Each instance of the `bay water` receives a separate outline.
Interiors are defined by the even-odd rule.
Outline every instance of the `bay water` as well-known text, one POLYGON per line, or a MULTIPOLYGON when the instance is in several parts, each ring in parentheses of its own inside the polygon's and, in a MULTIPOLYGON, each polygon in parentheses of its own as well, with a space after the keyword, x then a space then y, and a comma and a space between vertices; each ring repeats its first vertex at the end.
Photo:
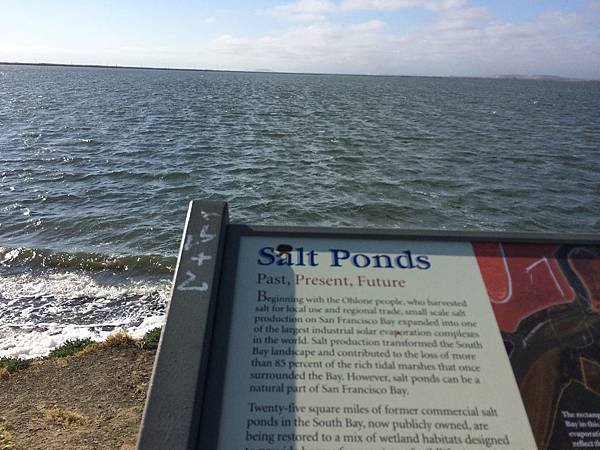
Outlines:
POLYGON ((232 221, 259 224, 412 229, 481 230, 588 233, 600 232, 600 83, 538 80, 354 76, 0 65, 0 356, 38 357, 68 339, 91 337, 98 340, 121 328, 137 336, 162 323, 189 199, 227 200, 232 221))

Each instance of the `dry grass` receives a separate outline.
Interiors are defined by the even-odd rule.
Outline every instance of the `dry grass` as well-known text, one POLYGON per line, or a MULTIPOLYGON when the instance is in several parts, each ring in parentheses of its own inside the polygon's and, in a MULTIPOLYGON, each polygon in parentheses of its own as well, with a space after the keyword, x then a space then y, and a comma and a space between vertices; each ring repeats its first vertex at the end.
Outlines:
POLYGON ((94 342, 83 349, 74 355, 75 356, 81 356, 96 352, 101 350, 105 348, 105 346, 103 342, 94 342))
POLYGON ((80 351, 75 354, 78 355, 85 355, 91 353, 96 352, 103 349, 111 347, 132 346, 136 346, 141 348, 142 341, 133 338, 123 331, 118 332, 107 337, 105 341, 99 342, 95 342, 86 346, 80 351))
POLYGON ((67 358, 57 358, 54 360, 54 364, 58 367, 62 367, 63 368, 68 366, 69 364, 69 359, 67 358))
POLYGON ((66 428, 72 426, 78 426, 88 424, 92 419, 77 412, 56 406, 52 408, 48 409, 43 409, 45 419, 66 428))
MULTIPOLYGON (((32 363, 32 368, 9 373, 11 378, 0 382, 0 430, 3 434, 0 450, 31 450, 35 449, 54 450, 106 450, 134 450, 144 404, 145 392, 143 388, 148 384, 156 352, 129 345, 105 347, 97 352, 86 355, 61 357, 32 363), (4 435, 2 425, 11 436, 4 435)), ((121 338, 111 340, 112 344, 130 342, 121 338)))
POLYGON ((134 391, 136 395, 146 395, 148 388, 148 383, 142 383, 134 386, 133 391, 134 391))
POLYGON ((14 445, 11 434, 7 431, 2 421, 1 423, 0 421, 0 450, 10 450, 14 449, 14 445))
MULTIPOLYGON (((6 368, 2 367, 0 367, 0 380, 4 380, 8 379, 10 375, 8 370, 6 368)), ((1 446, 0 448, 1 450, 1 446)))
POLYGON ((114 334, 108 336, 104 343, 105 347, 113 347, 135 345, 139 345, 139 341, 133 338, 123 331, 121 331, 114 334))

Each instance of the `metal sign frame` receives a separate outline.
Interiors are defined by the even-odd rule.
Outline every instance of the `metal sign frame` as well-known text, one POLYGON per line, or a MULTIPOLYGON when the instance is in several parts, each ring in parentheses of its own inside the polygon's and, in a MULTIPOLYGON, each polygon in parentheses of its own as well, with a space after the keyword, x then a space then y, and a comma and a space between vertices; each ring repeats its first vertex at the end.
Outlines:
POLYGON ((226 202, 191 201, 189 209, 175 273, 171 297, 150 384, 137 446, 137 450, 211 450, 216 448, 220 420, 233 296, 240 239, 246 236, 258 236, 282 238, 326 238, 394 240, 481 241, 532 244, 600 245, 600 239, 597 235, 444 231, 420 230, 382 230, 335 228, 278 227, 229 224, 226 202))

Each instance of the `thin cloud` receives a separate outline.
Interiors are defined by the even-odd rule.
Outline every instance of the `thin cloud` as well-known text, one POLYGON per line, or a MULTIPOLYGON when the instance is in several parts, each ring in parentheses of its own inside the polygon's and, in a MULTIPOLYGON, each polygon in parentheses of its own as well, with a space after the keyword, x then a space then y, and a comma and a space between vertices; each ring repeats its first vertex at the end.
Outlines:
MULTIPOLYGON (((261 13, 295 21, 288 23, 279 21, 271 31, 257 34, 250 26, 246 34, 239 29, 229 30, 222 10, 212 11, 195 19, 194 25, 221 35, 217 38, 207 38, 213 33, 194 39, 157 45, 142 38, 127 40, 110 48, 102 39, 67 48, 62 41, 37 42, 31 39, 0 39, 0 59, 8 61, 46 61, 225 69, 241 70, 259 67, 288 72, 360 73, 379 74, 482 76, 501 74, 543 74, 582 78, 600 78, 600 1, 586 2, 567 11, 547 11, 527 21, 509 21, 496 16, 488 9, 480 6, 474 1, 456 0, 303 0, 288 3, 261 13), (427 20, 401 28, 395 20, 401 15, 389 11, 407 11, 412 7, 427 12, 427 20), (212 17, 219 19, 216 26, 203 25, 203 20, 210 22, 212 17), (360 20, 363 10, 370 13, 360 20)), ((233 10, 226 13, 235 19, 233 10)))
MULTIPOLYGON (((248 38, 228 36, 212 42, 200 52, 203 59, 213 55, 219 55, 216 63, 223 68, 236 68, 232 64, 248 67, 259 66, 281 71, 349 73, 466 75, 481 76, 511 73, 534 74, 553 74, 574 77, 599 78, 600 45, 595 31, 600 27, 600 21, 581 14, 556 12, 542 14, 527 23, 513 23, 497 19, 485 8, 471 6, 465 2, 436 2, 445 8, 436 13, 435 20, 418 29, 403 33, 395 32, 381 20, 347 25, 337 24, 324 17, 310 24, 296 26, 282 33, 255 38, 248 38)), ((360 4, 389 3, 406 5, 410 2, 365 2, 360 4)))
POLYGON ((378 20, 372 20, 367 22, 351 25, 348 28, 351 30, 361 32, 377 32, 383 30, 386 26, 385 22, 378 20))
POLYGON ((313 22, 326 20, 331 14, 358 11, 366 11, 385 12, 409 9, 420 8, 435 12, 451 11, 462 7, 466 4, 466 0, 344 0, 336 2, 329 0, 299 0, 295 2, 276 6, 258 12, 262 15, 266 15, 285 20, 301 22, 313 22))
POLYGON ((462 6, 467 2, 464 0, 343 0, 339 5, 339 9, 343 11, 394 11, 403 9, 418 8, 422 8, 434 11, 442 11, 454 9, 462 6))
POLYGON ((261 11, 259 13, 286 20, 295 21, 312 22, 325 20, 326 16, 336 11, 339 7, 334 2, 325 0, 300 0, 296 2, 277 6, 261 11))

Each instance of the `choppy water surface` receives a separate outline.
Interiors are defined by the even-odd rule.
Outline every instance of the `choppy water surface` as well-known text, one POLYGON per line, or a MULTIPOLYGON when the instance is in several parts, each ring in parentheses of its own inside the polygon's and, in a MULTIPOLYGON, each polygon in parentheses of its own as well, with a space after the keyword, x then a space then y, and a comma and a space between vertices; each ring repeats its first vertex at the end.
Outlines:
POLYGON ((333 225, 372 227, 579 232, 600 232, 600 83, 579 82, 300 75, 0 66, 0 355, 38 355, 69 337, 102 336, 120 327, 139 333, 160 323, 188 201, 195 198, 228 200, 233 220, 264 224, 333 225))

